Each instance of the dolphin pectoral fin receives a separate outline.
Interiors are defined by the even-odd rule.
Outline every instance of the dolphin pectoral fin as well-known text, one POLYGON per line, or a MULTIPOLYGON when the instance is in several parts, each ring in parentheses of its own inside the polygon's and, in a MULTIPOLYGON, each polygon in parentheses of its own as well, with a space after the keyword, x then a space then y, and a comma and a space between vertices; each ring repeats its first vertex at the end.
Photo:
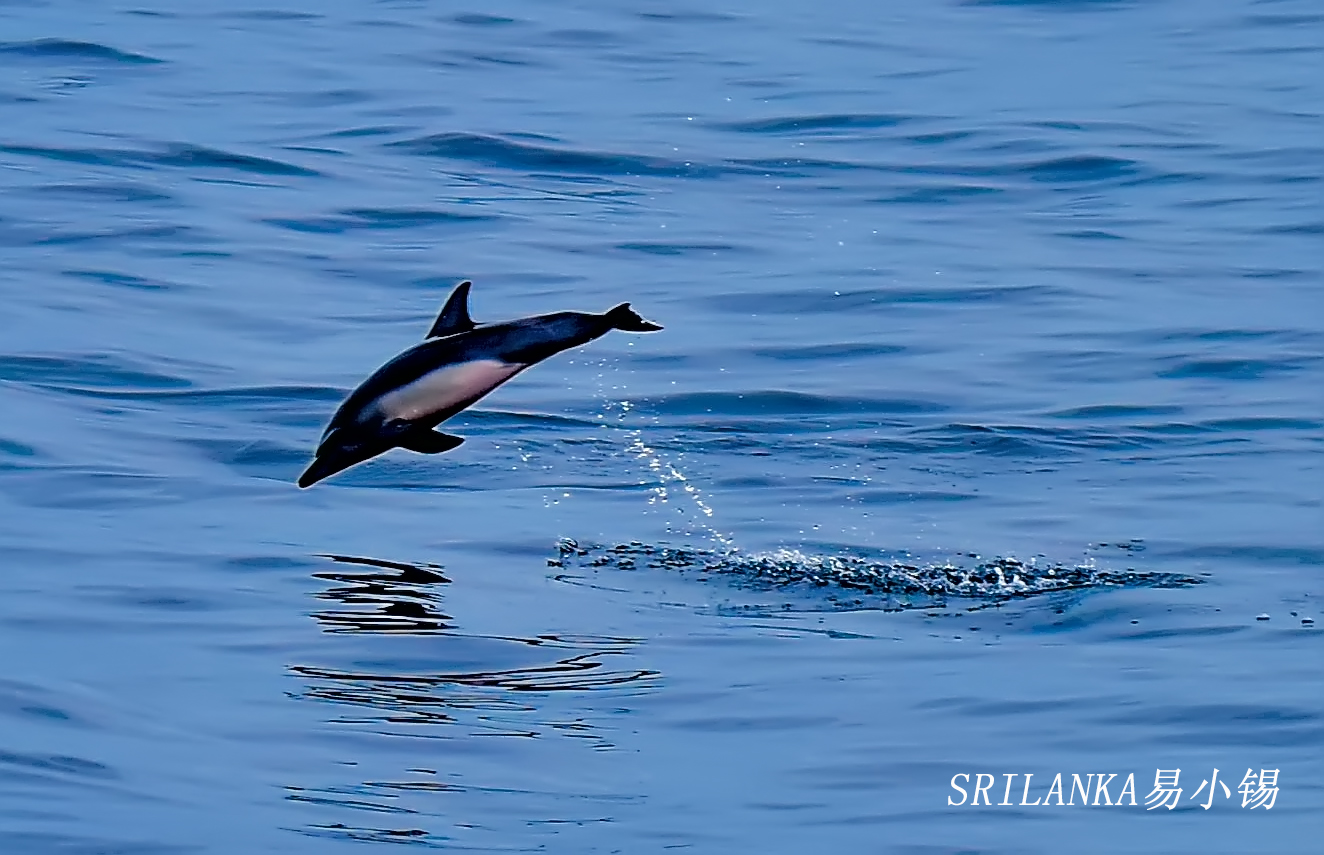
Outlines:
POLYGON ((441 337, 469 331, 476 326, 469 315, 467 304, 471 282, 466 280, 460 283, 448 299, 425 338, 441 337))
POLYGON ((464 438, 428 429, 419 429, 404 434, 398 441, 400 447, 422 454, 438 454, 454 449, 464 442, 464 438))

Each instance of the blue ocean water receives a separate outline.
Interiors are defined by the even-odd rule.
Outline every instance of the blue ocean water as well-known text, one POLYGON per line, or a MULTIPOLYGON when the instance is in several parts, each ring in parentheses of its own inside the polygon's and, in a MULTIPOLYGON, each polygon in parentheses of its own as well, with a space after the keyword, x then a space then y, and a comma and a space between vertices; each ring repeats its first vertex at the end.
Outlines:
POLYGON ((0 853, 323 853, 404 847, 506 852, 1173 853, 1314 852, 1324 828, 1320 571, 1324 568, 1323 13, 1307 0, 1028 0, 808 4, 322 2, 116 4, 61 1, 0 4, 0 654, 0 853), (378 364, 421 338, 453 284, 468 278, 478 321, 631 303, 665 332, 611 336, 534 368, 446 426, 468 442, 439 458, 395 452, 303 492, 293 485, 338 401, 378 364), (928 568, 1002 561, 1019 568, 1084 566, 1099 582, 1025 597, 928 598, 854 588, 850 561, 928 568), (1140 806, 1020 806, 1025 773, 1032 802, 1056 775, 1135 774, 1140 806), (1008 806, 954 806, 953 775, 997 775, 991 798, 1008 806), (1273 809, 1242 807, 1238 783, 1260 769, 1280 770, 1273 809), (1178 808, 1144 809, 1158 769, 1181 769, 1178 808), (1214 768, 1233 791, 1203 808, 1214 768), (1106 584, 1125 572, 1183 584, 1106 584))

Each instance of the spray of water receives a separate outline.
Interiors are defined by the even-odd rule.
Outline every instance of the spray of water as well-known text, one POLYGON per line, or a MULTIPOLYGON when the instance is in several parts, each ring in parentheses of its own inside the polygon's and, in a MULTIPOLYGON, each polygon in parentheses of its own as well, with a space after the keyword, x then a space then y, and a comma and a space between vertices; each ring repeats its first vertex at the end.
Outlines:
MULTIPOLYGON (((627 428, 623 431, 627 442, 625 451, 644 463, 649 473, 656 482, 650 491, 649 506, 673 508, 678 514, 687 518, 687 525, 683 533, 690 536, 698 534, 707 537, 723 552, 734 552, 736 547, 730 534, 720 531, 713 523, 715 509, 668 455, 652 447, 645 441, 643 428, 627 428)), ((629 400, 607 401, 607 409, 617 411, 617 421, 623 425, 629 422, 634 405, 629 400)), ((669 520, 666 526, 669 532, 676 530, 669 520)))
POLYGON ((731 535, 718 529, 714 523, 714 509, 710 502, 682 471, 673 457, 649 445, 645 438, 634 403, 620 396, 620 387, 608 385, 606 379, 606 361, 599 363, 600 370, 597 375, 598 393, 603 402, 603 411, 598 417, 602 427, 625 440, 624 451, 643 463, 654 485, 650 488, 648 503, 651 507, 672 511, 685 522, 681 529, 671 519, 666 522, 667 532, 704 537, 716 545, 718 552, 729 553, 737 550, 731 535))

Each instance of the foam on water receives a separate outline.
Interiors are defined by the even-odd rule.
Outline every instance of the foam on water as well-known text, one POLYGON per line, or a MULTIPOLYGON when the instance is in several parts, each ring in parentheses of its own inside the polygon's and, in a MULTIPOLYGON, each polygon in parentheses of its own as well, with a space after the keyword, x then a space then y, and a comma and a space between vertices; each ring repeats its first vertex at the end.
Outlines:
POLYGON ((923 608, 943 603, 950 598, 992 603, 1061 591, 1116 587, 1174 588, 1198 584, 1200 580, 1189 575, 1098 567, 1093 560, 1072 564, 1002 557, 987 559, 972 555, 929 562, 916 562, 848 554, 816 555, 792 549, 744 553, 733 547, 723 551, 635 542, 612 546, 584 545, 565 537, 557 543, 558 557, 548 561, 555 566, 633 570, 666 570, 729 577, 734 583, 761 589, 828 588, 851 595, 886 596, 885 609, 923 608))

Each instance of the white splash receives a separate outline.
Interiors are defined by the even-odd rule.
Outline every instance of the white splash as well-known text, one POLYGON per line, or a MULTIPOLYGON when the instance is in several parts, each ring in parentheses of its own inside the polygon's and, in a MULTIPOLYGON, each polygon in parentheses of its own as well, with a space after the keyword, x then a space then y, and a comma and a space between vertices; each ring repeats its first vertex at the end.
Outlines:
MULTIPOLYGON (((645 440, 643 428, 627 426, 635 406, 631 401, 609 397, 603 389, 605 411, 616 414, 616 422, 624 429, 622 434, 626 439, 625 451, 644 463, 650 476, 657 483, 650 490, 648 505, 658 508, 666 507, 687 518, 687 524, 680 533, 690 536, 701 535, 715 543, 723 553, 736 551, 736 546, 731 535, 721 531, 712 524, 715 514, 711 504, 668 455, 650 446, 645 440)), ((675 533, 676 529, 671 521, 666 521, 667 532, 675 533)), ((600 419, 606 420, 605 415, 599 415, 600 419)))
MULTIPOLYGON (((649 471, 659 483, 651 489, 649 504, 655 506, 668 504, 674 494, 684 500, 702 515, 703 519, 697 520, 698 526, 702 533, 719 545, 723 551, 732 551, 736 547, 731 536, 720 531, 707 521, 714 518, 714 509, 679 468, 662 454, 645 443, 640 429, 631 429, 627 435, 630 440, 626 450, 645 462, 649 471)), ((674 506, 678 512, 685 513, 685 505, 674 506)), ((672 531, 672 524, 667 523, 668 530, 672 531)), ((628 402, 620 402, 624 406, 628 406, 628 402)), ((686 534, 694 534, 692 528, 686 534)))

